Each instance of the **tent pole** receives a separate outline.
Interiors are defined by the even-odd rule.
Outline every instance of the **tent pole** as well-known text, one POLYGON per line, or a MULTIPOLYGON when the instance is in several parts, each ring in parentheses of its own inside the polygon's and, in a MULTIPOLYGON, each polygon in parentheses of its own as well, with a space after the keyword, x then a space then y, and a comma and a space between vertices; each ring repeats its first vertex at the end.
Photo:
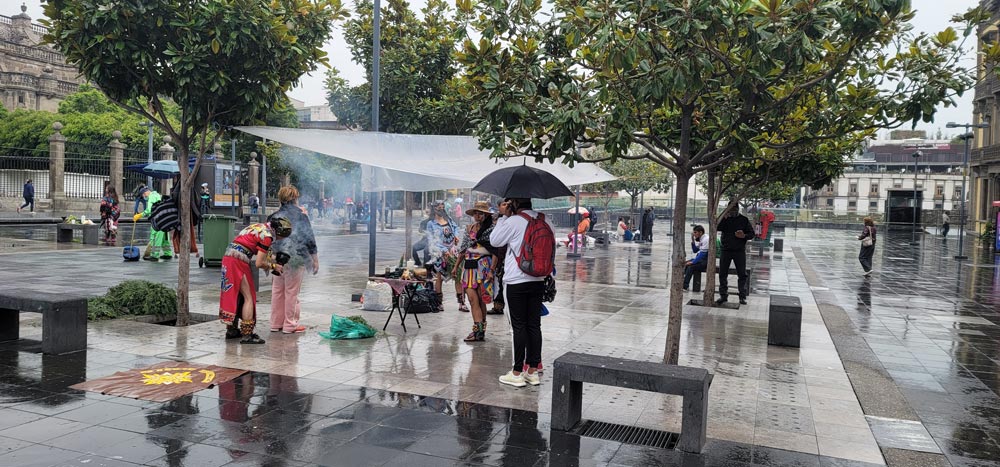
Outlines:
MULTIPOLYGON (((371 130, 377 134, 380 128, 379 119, 380 87, 380 54, 381 50, 380 39, 380 32, 381 0, 374 0, 373 13, 373 28, 372 87, 371 110, 372 123, 371 130)), ((368 227, 369 239, 369 276, 373 276, 375 271, 376 234, 375 230, 376 226, 375 217, 371 211, 378 205, 377 192, 373 191, 369 194, 369 223, 368 227)))
POLYGON ((412 201, 413 197, 411 192, 405 191, 403 198, 404 220, 405 234, 404 257, 410 260, 410 255, 412 251, 412 201))

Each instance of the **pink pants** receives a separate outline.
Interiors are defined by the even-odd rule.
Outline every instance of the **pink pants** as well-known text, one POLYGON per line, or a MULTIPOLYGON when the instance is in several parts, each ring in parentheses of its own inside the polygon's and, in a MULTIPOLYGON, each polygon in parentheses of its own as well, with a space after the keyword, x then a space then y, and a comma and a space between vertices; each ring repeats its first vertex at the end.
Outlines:
POLYGON ((280 329, 291 333, 299 324, 301 308, 299 294, 305 271, 304 266, 295 268, 286 268, 280 276, 272 276, 272 306, 270 322, 270 330, 280 329))

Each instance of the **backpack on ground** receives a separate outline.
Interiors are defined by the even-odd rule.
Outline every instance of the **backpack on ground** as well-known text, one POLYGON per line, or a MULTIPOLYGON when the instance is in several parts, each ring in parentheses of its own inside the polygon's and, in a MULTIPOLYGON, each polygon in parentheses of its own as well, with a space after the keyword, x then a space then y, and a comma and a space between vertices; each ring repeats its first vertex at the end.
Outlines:
POLYGON ((545 220, 544 214, 538 212, 538 217, 534 218, 524 213, 518 214, 526 219, 528 223, 519 252, 515 257, 518 267, 526 274, 536 277, 543 277, 551 275, 554 269, 555 247, 555 240, 553 231, 545 220))

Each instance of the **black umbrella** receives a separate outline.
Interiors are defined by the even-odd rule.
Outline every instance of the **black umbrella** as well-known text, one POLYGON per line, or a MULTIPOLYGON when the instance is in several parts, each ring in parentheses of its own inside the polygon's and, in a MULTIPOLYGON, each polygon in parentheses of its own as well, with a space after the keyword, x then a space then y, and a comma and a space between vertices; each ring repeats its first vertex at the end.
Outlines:
POLYGON ((543 170, 524 165, 502 168, 485 176, 472 190, 496 195, 506 198, 529 198, 546 199, 564 196, 572 196, 573 192, 562 182, 552 174, 543 170))

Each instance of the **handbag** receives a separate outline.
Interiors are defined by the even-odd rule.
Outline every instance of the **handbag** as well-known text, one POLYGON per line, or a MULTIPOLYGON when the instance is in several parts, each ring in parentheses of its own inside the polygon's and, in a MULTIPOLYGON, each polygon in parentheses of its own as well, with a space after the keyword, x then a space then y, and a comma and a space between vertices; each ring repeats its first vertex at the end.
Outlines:
POLYGON ((439 298, 432 288, 418 288, 409 294, 410 298, 409 302, 404 304, 404 308, 407 313, 434 313, 439 311, 440 302, 439 298))
POLYGON ((871 236, 869 231, 866 227, 866 232, 870 234, 869 235, 861 239, 861 245, 864 247, 868 247, 873 245, 874 244, 872 236, 871 236))

